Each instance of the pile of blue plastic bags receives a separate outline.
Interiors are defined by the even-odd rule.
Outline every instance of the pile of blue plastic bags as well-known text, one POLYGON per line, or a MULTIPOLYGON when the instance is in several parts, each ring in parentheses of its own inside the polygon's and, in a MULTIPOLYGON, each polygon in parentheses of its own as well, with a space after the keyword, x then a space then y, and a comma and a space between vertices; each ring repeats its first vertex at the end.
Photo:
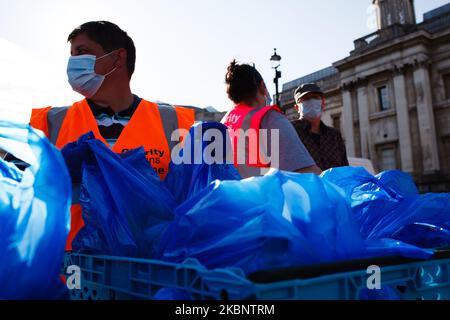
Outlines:
POLYGON ((143 148, 137 149, 121 155, 115 154, 102 142, 95 139, 92 133, 88 133, 75 142, 67 145, 63 150, 63 154, 67 162, 70 173, 74 181, 82 181, 79 199, 85 224, 72 243, 73 250, 93 254, 104 254, 116 256, 139 257, 152 257, 156 246, 162 233, 173 219, 173 212, 176 206, 175 199, 169 191, 162 183, 146 159, 143 148))
POLYGON ((65 295, 65 287, 59 276, 64 255, 64 248, 69 229, 69 221, 71 194, 71 188, 70 177, 65 165, 64 160, 59 151, 51 145, 41 132, 34 130, 27 125, 19 125, 0 121, 0 149, 27 163, 28 167, 24 170, 20 170, 15 164, 0 159, 0 300, 7 299, 59 299, 65 295))
MULTIPOLYGON (((81 184, 80 200, 85 225, 72 244, 74 252, 157 259, 181 263, 188 258, 195 258, 208 268, 238 267, 248 274, 258 271, 383 256, 399 256, 421 259, 432 258, 434 248, 450 245, 450 194, 419 194, 410 176, 399 171, 389 171, 373 176, 361 168, 344 167, 329 170, 320 175, 290 173, 274 170, 264 176, 242 180, 232 164, 223 163, 171 164, 167 179, 162 183, 148 162, 142 148, 120 155, 115 154, 90 133, 61 150, 71 179, 81 184)), ((30 194, 25 208, 31 208, 35 199, 43 199, 47 208, 45 221, 54 221, 54 245, 63 248, 68 203, 66 171, 58 152, 39 137, 37 146, 48 153, 37 160, 41 174, 57 169, 62 176, 40 178, 39 171, 34 173, 35 183, 32 188, 37 194, 30 194), (54 193, 60 197, 38 197, 38 192, 54 193)), ((6 200, 19 190, 27 171, 21 172, 1 161, 2 185, 11 184, 10 193, 1 192, 0 220, 7 215, 11 226, 18 223, 22 206, 12 207, 13 200, 6 200)), ((226 128, 218 123, 201 123, 192 128, 180 155, 204 151, 212 142, 202 136, 210 129, 218 129, 228 139, 226 128), (201 139, 188 139, 199 133, 201 139), (202 147, 195 151, 194 145, 199 143, 202 147)), ((0 230, 6 233, 18 244, 17 231, 12 228, 0 230)), ((0 241, 0 258, 8 246, 0 241)), ((42 249, 56 251, 42 243, 42 249)), ((36 141, 28 142, 30 146, 36 146, 36 141)), ((48 259, 48 251, 40 256, 48 259)), ((226 158, 226 149, 222 153, 226 158)))
POLYGON ((374 177, 362 168, 336 168, 325 172, 322 177, 343 189, 352 209, 352 216, 358 223, 361 235, 366 239, 376 239, 391 238, 424 248, 438 248, 450 245, 450 194, 430 194, 420 195, 410 175, 397 170, 384 172, 374 177))
MULTIPOLYGON (((68 164, 73 178, 82 181, 81 201, 86 227, 79 233, 72 246, 79 252, 151 258, 180 263, 189 258, 195 258, 208 268, 239 267, 248 275, 257 271, 382 256, 400 256, 424 259, 432 256, 433 251, 429 249, 450 244, 448 233, 450 217, 450 194, 430 194, 420 196, 411 178, 402 172, 392 170, 374 177, 361 168, 343 168, 331 169, 320 176, 273 171, 265 176, 241 180, 237 171, 232 164, 223 163, 171 164, 167 178, 162 184, 145 159, 144 151, 140 149, 121 156, 113 154, 108 148, 88 134, 62 151, 67 159, 85 159, 75 165, 68 164)), ((218 123, 203 123, 192 127, 181 154, 186 153, 193 159, 195 152, 203 152, 212 141, 201 138, 211 129, 218 129, 227 140, 226 128, 218 123), (203 147, 195 149, 196 142, 203 147)), ((222 153, 226 158, 226 149, 222 153)))

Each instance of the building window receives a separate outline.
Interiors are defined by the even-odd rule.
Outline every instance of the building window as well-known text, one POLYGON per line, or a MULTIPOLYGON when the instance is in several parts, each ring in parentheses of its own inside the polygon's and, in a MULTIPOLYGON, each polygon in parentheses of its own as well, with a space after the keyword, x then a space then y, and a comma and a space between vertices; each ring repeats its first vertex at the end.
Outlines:
POLYGON ((385 84, 385 86, 382 86, 377 89, 378 99, 380 111, 384 111, 390 109, 389 96, 388 88, 385 84))
POLYGON ((397 151, 395 147, 393 146, 389 146, 391 147, 384 147, 379 149, 379 166, 380 171, 393 170, 398 169, 397 156, 397 151))
POLYGON ((444 74, 443 80, 444 78, 444 83, 446 99, 450 99, 450 73, 445 75, 444 74))
POLYGON ((341 114, 335 114, 331 116, 332 120, 332 124, 333 128, 337 129, 340 133, 341 131, 341 114))

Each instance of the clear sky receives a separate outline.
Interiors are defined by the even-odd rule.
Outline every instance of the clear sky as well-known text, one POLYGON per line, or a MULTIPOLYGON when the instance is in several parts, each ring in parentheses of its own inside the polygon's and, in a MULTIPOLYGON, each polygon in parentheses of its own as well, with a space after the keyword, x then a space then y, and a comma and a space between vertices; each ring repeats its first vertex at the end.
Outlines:
MULTIPOLYGON (((74 27, 91 20, 109 20, 116 23, 134 39, 137 50, 136 71, 132 81, 133 92, 149 100, 203 107, 212 106, 220 110, 227 110, 232 105, 225 95, 224 76, 227 65, 233 57, 242 62, 254 62, 265 79, 271 93, 276 92, 272 82, 273 74, 269 60, 275 46, 282 58, 283 83, 328 66, 333 62, 345 57, 353 48, 353 40, 374 31, 370 11, 371 0, 151 0, 76 0, 0 0, 0 119, 27 121, 32 107, 69 105, 82 98, 72 91, 67 82, 66 67, 69 51, 67 37, 74 27)), ((418 22, 422 21, 423 13, 445 4, 449 0, 416 0, 416 10, 418 22)))

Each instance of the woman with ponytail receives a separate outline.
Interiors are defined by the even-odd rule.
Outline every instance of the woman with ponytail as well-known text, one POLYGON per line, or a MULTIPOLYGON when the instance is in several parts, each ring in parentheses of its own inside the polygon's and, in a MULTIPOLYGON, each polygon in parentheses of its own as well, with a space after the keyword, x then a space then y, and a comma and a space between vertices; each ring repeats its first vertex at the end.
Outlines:
POLYGON ((301 141, 292 125, 277 106, 267 106, 267 102, 270 98, 264 80, 255 67, 248 64, 240 64, 233 60, 228 67, 225 79, 227 95, 234 105, 232 110, 221 121, 228 127, 234 151, 234 163, 243 178, 265 174, 271 167, 285 171, 320 174, 321 170, 317 166, 309 153, 301 141))

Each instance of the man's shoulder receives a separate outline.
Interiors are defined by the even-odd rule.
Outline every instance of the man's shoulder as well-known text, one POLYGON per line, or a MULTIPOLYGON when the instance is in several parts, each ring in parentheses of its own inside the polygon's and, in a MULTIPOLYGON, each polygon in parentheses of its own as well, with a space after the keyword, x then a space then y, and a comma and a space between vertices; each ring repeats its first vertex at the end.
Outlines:
POLYGON ((147 102, 157 105, 160 108, 174 108, 174 105, 171 104, 166 102, 160 101, 156 100, 158 101, 152 101, 144 99, 141 100, 147 102))
POLYGON ((181 109, 194 110, 194 108, 186 106, 181 106, 169 103, 162 101, 158 101, 160 100, 153 101, 142 99, 142 101, 145 101, 157 106, 160 110, 163 109, 173 109, 171 110, 177 109, 181 109))
POLYGON ((306 120, 302 119, 298 119, 291 121, 291 123, 297 131, 298 130, 307 130, 309 126, 309 124, 306 120))
POLYGON ((261 127, 264 128, 268 128, 268 129, 281 126, 290 125, 290 123, 286 116, 282 113, 276 110, 269 110, 265 116, 264 117, 262 121, 261 127))
POLYGON ((50 110, 60 111, 61 110, 66 110, 70 108, 71 107, 73 106, 71 105, 67 105, 65 106, 59 106, 51 107, 50 110))
POLYGON ((66 112, 71 106, 55 106, 57 107, 49 106, 40 106, 42 107, 32 108, 32 112, 31 114, 32 118, 34 116, 45 114, 57 114, 62 112, 66 112))
POLYGON ((42 106, 33 107, 33 110, 46 110, 44 109, 52 110, 67 109, 77 104, 79 104, 85 101, 86 101, 86 99, 82 99, 84 100, 76 101, 71 103, 63 104, 50 104, 46 106, 42 106))
POLYGON ((327 124, 322 123, 324 129, 326 130, 327 134, 333 135, 336 136, 341 137, 341 134, 339 130, 333 127, 329 126, 325 125, 327 124))

